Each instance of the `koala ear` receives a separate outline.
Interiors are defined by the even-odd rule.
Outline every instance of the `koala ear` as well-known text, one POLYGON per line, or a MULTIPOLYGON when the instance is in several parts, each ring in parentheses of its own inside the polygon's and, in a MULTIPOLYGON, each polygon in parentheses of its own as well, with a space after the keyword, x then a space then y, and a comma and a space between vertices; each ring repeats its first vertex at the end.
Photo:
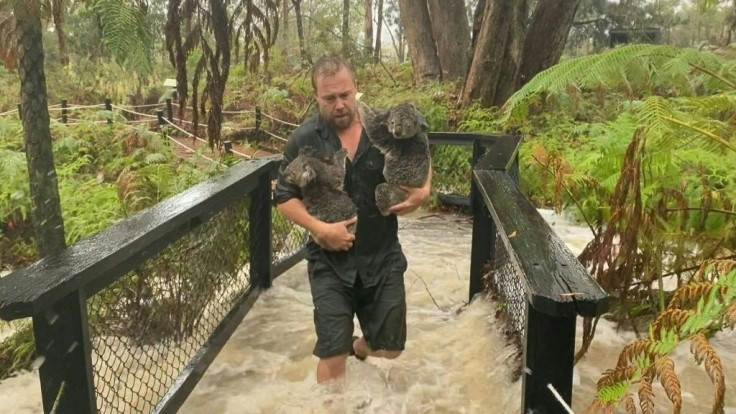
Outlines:
POLYGON ((297 178, 299 187, 305 187, 316 177, 316 173, 314 169, 310 166, 305 166, 304 170, 297 178))

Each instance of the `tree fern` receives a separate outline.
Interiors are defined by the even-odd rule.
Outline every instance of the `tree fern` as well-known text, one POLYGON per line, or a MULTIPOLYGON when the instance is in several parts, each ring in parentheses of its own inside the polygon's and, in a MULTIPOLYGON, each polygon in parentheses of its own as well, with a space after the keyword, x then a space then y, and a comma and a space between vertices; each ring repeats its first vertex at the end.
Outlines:
POLYGON ((120 0, 96 0, 92 7, 100 15, 105 43, 120 64, 128 66, 144 73, 151 70, 151 51, 153 40, 143 12, 133 3, 120 0))

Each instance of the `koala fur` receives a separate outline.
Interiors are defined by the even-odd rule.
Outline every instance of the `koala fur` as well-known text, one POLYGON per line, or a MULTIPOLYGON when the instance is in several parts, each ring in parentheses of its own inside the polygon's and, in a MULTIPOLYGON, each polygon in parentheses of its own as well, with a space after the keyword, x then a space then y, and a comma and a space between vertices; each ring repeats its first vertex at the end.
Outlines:
POLYGON ((398 186, 421 188, 426 182, 431 163, 429 146, 427 134, 428 126, 417 109, 409 103, 403 103, 389 109, 373 109, 358 100, 358 109, 361 121, 368 137, 376 148, 384 154, 385 158, 383 174, 387 182, 379 184, 376 189, 376 203, 381 213, 385 216, 389 214, 388 208, 407 199, 409 194, 398 186))
MULTIPOLYGON (((345 166, 347 155, 347 150, 343 148, 335 153, 331 161, 327 162, 317 157, 311 148, 302 148, 296 158, 289 163, 283 171, 285 181, 299 187, 302 193, 302 201, 310 214, 319 220, 329 223, 333 223, 350 219, 357 216, 357 208, 352 199, 343 190, 343 183, 345 175, 345 166)), ((347 230, 354 232, 356 224, 352 224, 347 230)))

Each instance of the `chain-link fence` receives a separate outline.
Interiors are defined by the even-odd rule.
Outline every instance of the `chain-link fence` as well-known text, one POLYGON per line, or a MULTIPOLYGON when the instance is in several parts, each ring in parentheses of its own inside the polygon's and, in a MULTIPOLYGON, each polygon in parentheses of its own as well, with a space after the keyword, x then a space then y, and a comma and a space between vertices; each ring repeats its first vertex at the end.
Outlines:
POLYGON ((186 365, 207 340, 223 318, 250 286, 249 267, 249 242, 248 197, 229 206, 108 287, 88 300, 88 310, 97 406, 100 413, 150 412, 159 402, 186 365))
POLYGON ((277 265, 293 255, 304 247, 309 237, 309 233, 301 227, 295 225, 276 209, 274 208, 272 212, 272 244, 273 264, 277 265))
POLYGON ((526 320, 526 311, 527 297, 521 281, 524 276, 520 273, 519 269, 512 260, 515 260, 513 251, 509 251, 497 232, 495 243, 495 249, 487 278, 487 287, 496 297, 502 309, 507 327, 506 332, 520 341, 524 331, 526 320))

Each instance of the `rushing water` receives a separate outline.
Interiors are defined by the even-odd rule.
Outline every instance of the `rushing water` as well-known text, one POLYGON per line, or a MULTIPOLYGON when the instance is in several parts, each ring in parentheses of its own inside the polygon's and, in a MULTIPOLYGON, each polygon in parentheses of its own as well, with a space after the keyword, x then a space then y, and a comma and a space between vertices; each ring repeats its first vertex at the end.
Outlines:
MULTIPOLYGON (((468 218, 449 215, 416 216, 400 219, 400 238, 410 264, 405 278, 408 310, 408 338, 406 350, 400 358, 392 361, 370 358, 364 362, 349 358, 347 378, 329 386, 317 386, 315 378, 316 359, 311 353, 315 338, 312 317, 312 307, 306 274, 306 265, 302 262, 278 278, 273 287, 262 295, 204 376, 180 411, 188 413, 520 413, 520 382, 511 382, 513 364, 509 363, 515 350, 505 342, 495 318, 496 305, 482 298, 467 305, 467 296, 471 234, 468 218)), ((583 413, 595 393, 595 384, 603 370, 613 367, 623 346, 634 338, 630 332, 617 332, 611 323, 601 319, 595 340, 587 356, 575 369, 572 410, 583 413)), ((675 353, 676 369, 683 386, 683 413, 708 413, 712 400, 712 387, 703 367, 694 364, 685 345, 675 353)), ((40 394, 37 374, 33 372, 0 382, 0 413, 30 413, 40 411, 40 394)), ((577 255, 591 237, 589 231, 543 209, 542 214, 577 255)), ((723 360, 727 384, 736 378, 736 342, 731 332, 717 336, 711 341, 723 360)), ((661 388, 655 388, 658 412, 672 412, 661 388)), ((736 414, 736 397, 726 394, 727 413, 736 414)))

